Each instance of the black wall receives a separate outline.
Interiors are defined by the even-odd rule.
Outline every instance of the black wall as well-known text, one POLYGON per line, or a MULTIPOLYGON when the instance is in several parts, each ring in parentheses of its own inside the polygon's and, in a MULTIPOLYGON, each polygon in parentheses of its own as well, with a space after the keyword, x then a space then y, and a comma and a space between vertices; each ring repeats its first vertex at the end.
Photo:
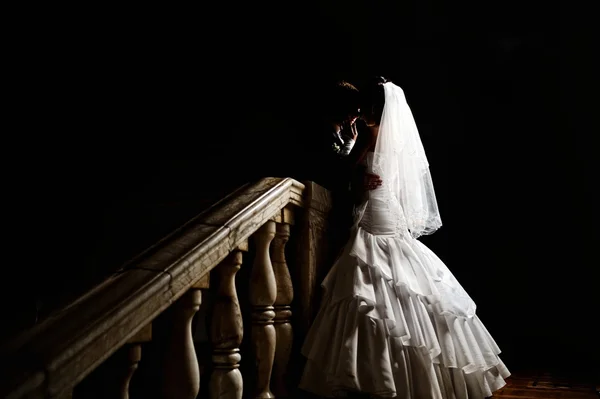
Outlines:
POLYGON ((271 6, 265 3, 205 5, 198 9, 152 9, 52 10, 53 19, 42 10, 24 12, 13 59, 15 91, 9 113, 17 122, 5 137, 7 234, 17 243, 8 251, 31 269, 6 266, 11 287, 38 288, 51 296, 50 278, 64 290, 89 274, 80 256, 117 262, 135 247, 143 247, 152 237, 132 241, 136 226, 147 233, 147 204, 187 204, 186 211, 165 212, 155 232, 169 229, 194 212, 195 201, 251 178, 269 175, 301 176, 310 155, 295 151, 311 128, 312 104, 325 83, 342 77, 352 81, 373 73, 386 75, 404 88, 427 149, 445 227, 425 241, 450 267, 479 305, 479 315, 503 349, 510 368, 544 365, 592 368, 599 354, 593 326, 597 312, 598 197, 593 191, 597 179, 595 98, 591 13, 573 3, 556 6, 511 1, 487 5, 427 0, 409 3, 374 1, 271 6), (39 276, 22 282, 23 274, 39 276))

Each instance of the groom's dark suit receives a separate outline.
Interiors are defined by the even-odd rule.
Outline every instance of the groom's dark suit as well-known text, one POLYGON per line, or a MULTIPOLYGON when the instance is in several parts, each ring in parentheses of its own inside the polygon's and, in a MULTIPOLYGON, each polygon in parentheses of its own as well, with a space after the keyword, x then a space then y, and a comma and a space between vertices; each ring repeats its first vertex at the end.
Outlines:
POLYGON ((352 167, 349 156, 353 147, 354 141, 343 132, 336 132, 334 128, 325 123, 316 125, 313 134, 313 139, 308 141, 309 147, 307 149, 308 159, 310 163, 310 180, 312 180, 333 192, 346 192, 349 188, 350 179, 352 174, 352 167))
POLYGON ((307 140, 310 146, 307 150, 307 158, 310 163, 310 175, 309 179, 326 188, 331 192, 333 204, 329 220, 329 225, 331 229, 331 238, 330 247, 333 253, 337 254, 347 240, 352 222, 353 207, 354 203, 350 187, 351 180, 354 172, 354 167, 351 157, 354 153, 353 143, 345 132, 337 133, 328 123, 315 124, 313 140, 307 140))

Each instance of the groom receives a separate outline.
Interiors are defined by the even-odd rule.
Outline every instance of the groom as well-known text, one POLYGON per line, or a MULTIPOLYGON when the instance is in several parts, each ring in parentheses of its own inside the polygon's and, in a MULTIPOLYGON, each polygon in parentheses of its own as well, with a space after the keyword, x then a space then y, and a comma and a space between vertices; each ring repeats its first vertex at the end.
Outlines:
POLYGON ((316 169, 314 180, 321 185, 333 192, 347 192, 352 182, 354 189, 367 190, 377 188, 382 184, 378 176, 362 173, 356 173, 356 167, 368 144, 367 134, 361 137, 358 133, 366 127, 360 118, 361 97, 359 91, 353 84, 342 80, 331 87, 320 98, 320 103, 317 109, 318 118, 316 132, 317 136, 313 147, 313 164, 316 169))
POLYGON ((321 117, 315 132, 317 136, 312 146, 314 157, 311 161, 314 168, 314 181, 328 189, 332 194, 333 205, 330 217, 331 224, 336 232, 333 236, 332 249, 335 253, 342 248, 347 239, 352 223, 353 207, 357 199, 365 192, 379 187, 382 183, 378 176, 367 173, 359 164, 360 160, 370 145, 370 138, 366 131, 366 124, 360 119, 361 97, 358 89, 350 83, 345 81, 339 81, 328 90, 320 99, 320 106, 317 113, 321 117))

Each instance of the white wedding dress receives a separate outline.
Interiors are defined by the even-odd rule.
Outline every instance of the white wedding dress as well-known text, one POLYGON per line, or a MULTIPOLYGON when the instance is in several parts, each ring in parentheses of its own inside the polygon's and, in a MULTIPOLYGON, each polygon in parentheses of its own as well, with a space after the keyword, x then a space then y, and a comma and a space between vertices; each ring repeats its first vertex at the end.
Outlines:
MULTIPOLYGON (((442 261, 428 248, 409 233, 400 202, 386 202, 383 187, 369 192, 369 198, 357 209, 352 237, 322 284, 325 291, 320 310, 306 338, 302 351, 307 360, 300 388, 321 396, 338 396, 348 391, 362 392, 377 397, 396 397, 404 399, 466 399, 490 397, 495 390, 505 385, 504 379, 511 375, 499 357, 500 350, 476 314, 476 305, 442 261)), ((369 153, 366 159, 368 170, 372 169, 373 153, 369 153)))

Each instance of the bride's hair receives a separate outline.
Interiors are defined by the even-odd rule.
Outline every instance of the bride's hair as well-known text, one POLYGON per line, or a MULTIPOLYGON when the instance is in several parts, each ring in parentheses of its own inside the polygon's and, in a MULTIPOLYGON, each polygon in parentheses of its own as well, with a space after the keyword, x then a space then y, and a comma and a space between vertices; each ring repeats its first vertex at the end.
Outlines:
POLYGON ((360 90, 361 96, 361 112, 363 119, 379 124, 382 115, 385 102, 385 94, 383 85, 389 81, 385 77, 379 76, 374 76, 369 79, 360 90))

